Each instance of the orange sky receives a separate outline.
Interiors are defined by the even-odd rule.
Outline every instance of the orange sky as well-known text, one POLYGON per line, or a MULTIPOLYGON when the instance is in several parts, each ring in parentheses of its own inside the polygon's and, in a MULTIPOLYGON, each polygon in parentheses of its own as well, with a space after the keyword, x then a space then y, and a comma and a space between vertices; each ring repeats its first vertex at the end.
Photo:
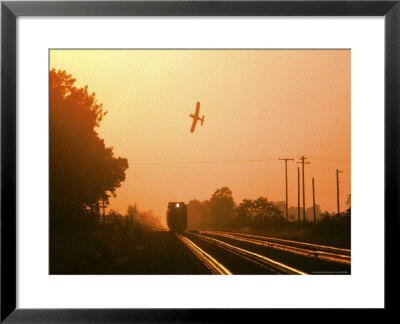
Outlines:
MULTIPOLYGON (((108 112, 97 131, 107 145, 114 147, 115 155, 127 158, 129 163, 126 180, 116 192, 117 198, 110 198, 110 207, 124 214, 128 205, 136 203, 140 210, 151 210, 164 218, 168 201, 189 201, 194 198, 206 201, 218 187, 228 186, 232 190, 234 199, 238 204, 245 198, 254 199, 262 195, 273 201, 285 200, 284 162, 278 160, 279 156, 299 159, 303 154, 312 163, 305 168, 306 195, 306 207, 312 206, 312 192, 311 177, 315 177, 316 201, 323 210, 336 211, 336 169, 340 169, 341 210, 345 208, 345 201, 351 190, 351 125, 350 50, 50 50, 50 68, 65 70, 77 79, 77 86, 87 85, 108 112), (194 133, 189 132, 192 120, 188 115, 194 112, 196 101, 201 103, 200 114, 206 116, 203 128, 198 124, 194 133)), ((297 206, 297 163, 288 162, 289 205, 297 206)))

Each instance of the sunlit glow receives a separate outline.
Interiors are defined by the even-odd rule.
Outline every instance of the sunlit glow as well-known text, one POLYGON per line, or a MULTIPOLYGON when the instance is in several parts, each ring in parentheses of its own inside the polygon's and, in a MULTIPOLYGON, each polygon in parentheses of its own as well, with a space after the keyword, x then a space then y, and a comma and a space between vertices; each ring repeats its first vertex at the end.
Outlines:
POLYGON ((332 247, 293 241, 259 236, 245 234, 239 233, 232 233, 228 234, 223 232, 213 231, 200 231, 203 233, 230 238, 236 240, 259 245, 266 246, 270 248, 278 249, 310 257, 314 257, 322 259, 326 259, 331 261, 336 262, 347 264, 351 264, 350 250, 332 247), (255 237, 261 239, 259 240, 253 239, 245 237, 255 237), (312 249, 305 249, 300 247, 305 246, 312 249), (340 254, 343 252, 349 253, 348 255, 340 254), (274 242, 282 242, 285 244, 279 244, 274 242), (328 250, 326 251, 319 251, 321 250, 328 250))
POLYGON ((288 207, 297 207, 298 159, 304 155, 311 162, 305 168, 305 208, 312 207, 311 177, 315 177, 316 204, 324 211, 335 212, 337 208, 336 169, 344 170, 340 175, 340 210, 347 208, 345 203, 351 189, 351 86, 351 50, 218 50, 50 50, 50 68, 65 70, 75 78, 77 87, 88 85, 88 92, 95 91, 98 100, 108 112, 96 130, 108 146, 112 146, 115 156, 127 158, 129 166, 126 172, 126 179, 110 199, 109 209, 123 210, 134 201, 141 208, 151 210, 157 215, 164 215, 168 201, 207 200, 217 188, 228 186, 232 191, 235 202, 239 204, 243 199, 253 199, 263 196, 272 201, 285 201, 284 168, 279 156, 291 157, 296 160, 288 163, 288 207), (201 115, 207 119, 200 132, 190 133, 192 119, 187 115, 192 114, 197 101, 201 102, 201 115))
POLYGON ((200 260, 215 274, 228 275, 233 275, 231 274, 233 273, 220 263, 214 258, 199 247, 190 240, 182 235, 178 234, 177 236, 182 242, 186 244, 200 260))
POLYGON ((259 260, 266 263, 270 266, 272 265, 275 270, 279 270, 280 273, 295 274, 308 275, 304 272, 279 262, 271 259, 262 255, 246 250, 241 248, 213 238, 193 233, 193 235, 201 239, 206 241, 213 242, 219 246, 238 253, 245 256, 252 256, 259 260))

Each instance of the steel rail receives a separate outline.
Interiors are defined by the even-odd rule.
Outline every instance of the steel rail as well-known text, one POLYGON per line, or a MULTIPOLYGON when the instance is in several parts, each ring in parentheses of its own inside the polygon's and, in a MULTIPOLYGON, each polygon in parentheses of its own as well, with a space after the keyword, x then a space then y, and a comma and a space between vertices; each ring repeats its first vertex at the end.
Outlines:
POLYGON ((264 256, 244 249, 210 237, 198 234, 191 233, 189 234, 203 240, 218 245, 218 246, 236 254, 245 258, 246 259, 262 265, 272 271, 276 273, 283 274, 293 274, 308 275, 304 272, 264 256))
POLYGON ((227 233, 241 236, 250 237, 272 241, 280 242, 290 244, 304 246, 306 246, 314 248, 317 250, 322 250, 335 252, 342 253, 346 255, 350 255, 352 250, 348 249, 340 248, 330 246, 314 244, 313 243, 309 243, 298 241, 283 239, 270 237, 257 235, 242 233, 233 232, 221 231, 204 230, 199 232, 227 233))
POLYGON ((339 254, 348 251, 350 254, 350 250, 324 246, 307 243, 272 238, 240 233, 235 233, 216 231, 200 231, 201 233, 225 237, 236 240, 282 250, 293 253, 315 258, 346 264, 351 264, 351 256, 346 254, 339 254), (309 248, 315 248, 313 249, 307 249, 297 246, 305 246, 309 248), (330 253, 328 249, 322 250, 322 248, 328 248, 332 251, 330 253))
POLYGON ((224 266, 214 258, 199 247, 189 239, 184 236, 180 234, 176 234, 178 238, 179 239, 192 251, 213 274, 228 275, 232 275, 232 273, 224 266))

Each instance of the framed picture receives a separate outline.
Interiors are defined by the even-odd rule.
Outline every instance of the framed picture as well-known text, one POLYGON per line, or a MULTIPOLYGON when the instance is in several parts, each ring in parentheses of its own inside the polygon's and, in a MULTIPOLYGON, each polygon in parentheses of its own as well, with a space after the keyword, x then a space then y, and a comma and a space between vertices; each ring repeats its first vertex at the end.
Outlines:
POLYGON ((399 152, 399 109, 400 1, 264 1, 72 1, 2 1, 1 10, 1 160, 1 321, 10 322, 234 322, 237 316, 264 316, 271 309, 394 309, 397 280, 391 262, 399 232, 398 178, 399 152))

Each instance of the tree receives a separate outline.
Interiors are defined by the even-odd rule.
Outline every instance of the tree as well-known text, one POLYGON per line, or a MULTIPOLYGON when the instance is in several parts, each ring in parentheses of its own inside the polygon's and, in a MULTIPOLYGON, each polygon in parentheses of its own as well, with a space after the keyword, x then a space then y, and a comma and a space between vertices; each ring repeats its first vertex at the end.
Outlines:
POLYGON ((351 194, 349 194, 346 200, 346 202, 345 202, 348 208, 347 211, 348 214, 351 215, 351 194))
POLYGON ((333 216, 327 211, 324 212, 320 214, 320 219, 323 220, 329 219, 333 216))
POLYGON ((236 209, 236 214, 239 219, 244 220, 246 225, 249 224, 254 227, 274 226, 279 223, 279 224, 285 221, 282 215, 282 211, 265 197, 260 197, 254 200, 244 199, 239 205, 236 209))
POLYGON ((232 195, 232 191, 227 187, 223 187, 216 190, 213 194, 210 200, 211 210, 211 216, 213 224, 217 227, 221 228, 229 226, 232 222, 234 214, 234 209, 235 207, 232 195))
POLYGON ((240 226, 245 226, 249 225, 254 216, 253 211, 254 210, 253 201, 248 199, 244 199, 235 210, 237 218, 237 224, 240 228, 240 226))
MULTIPOLYGON (((306 220, 308 221, 312 221, 313 223, 313 216, 314 214, 313 207, 308 207, 310 208, 306 208, 306 220)), ((317 203, 315 206, 316 219, 319 219, 321 214, 322 213, 319 205, 317 203)))
POLYGON ((188 229, 192 229, 199 228, 202 221, 203 211, 203 207, 202 203, 198 200, 196 199, 192 199, 187 205, 187 225, 188 229))
POLYGON ((268 201, 269 200, 265 197, 258 197, 254 202, 254 207, 257 212, 257 216, 264 218, 282 217, 282 212, 273 203, 268 201))
POLYGON ((127 159, 114 156, 112 147, 106 147, 103 139, 99 138, 96 129, 107 112, 103 111, 102 104, 98 103, 95 97, 95 93, 88 94, 88 86, 78 88, 74 86, 75 79, 64 71, 58 71, 52 69, 49 76, 50 108, 50 221, 51 229, 78 227, 94 223, 98 220, 99 212, 99 201, 103 201, 107 204, 110 196, 116 196, 115 191, 125 179, 125 172, 128 167, 127 159))

